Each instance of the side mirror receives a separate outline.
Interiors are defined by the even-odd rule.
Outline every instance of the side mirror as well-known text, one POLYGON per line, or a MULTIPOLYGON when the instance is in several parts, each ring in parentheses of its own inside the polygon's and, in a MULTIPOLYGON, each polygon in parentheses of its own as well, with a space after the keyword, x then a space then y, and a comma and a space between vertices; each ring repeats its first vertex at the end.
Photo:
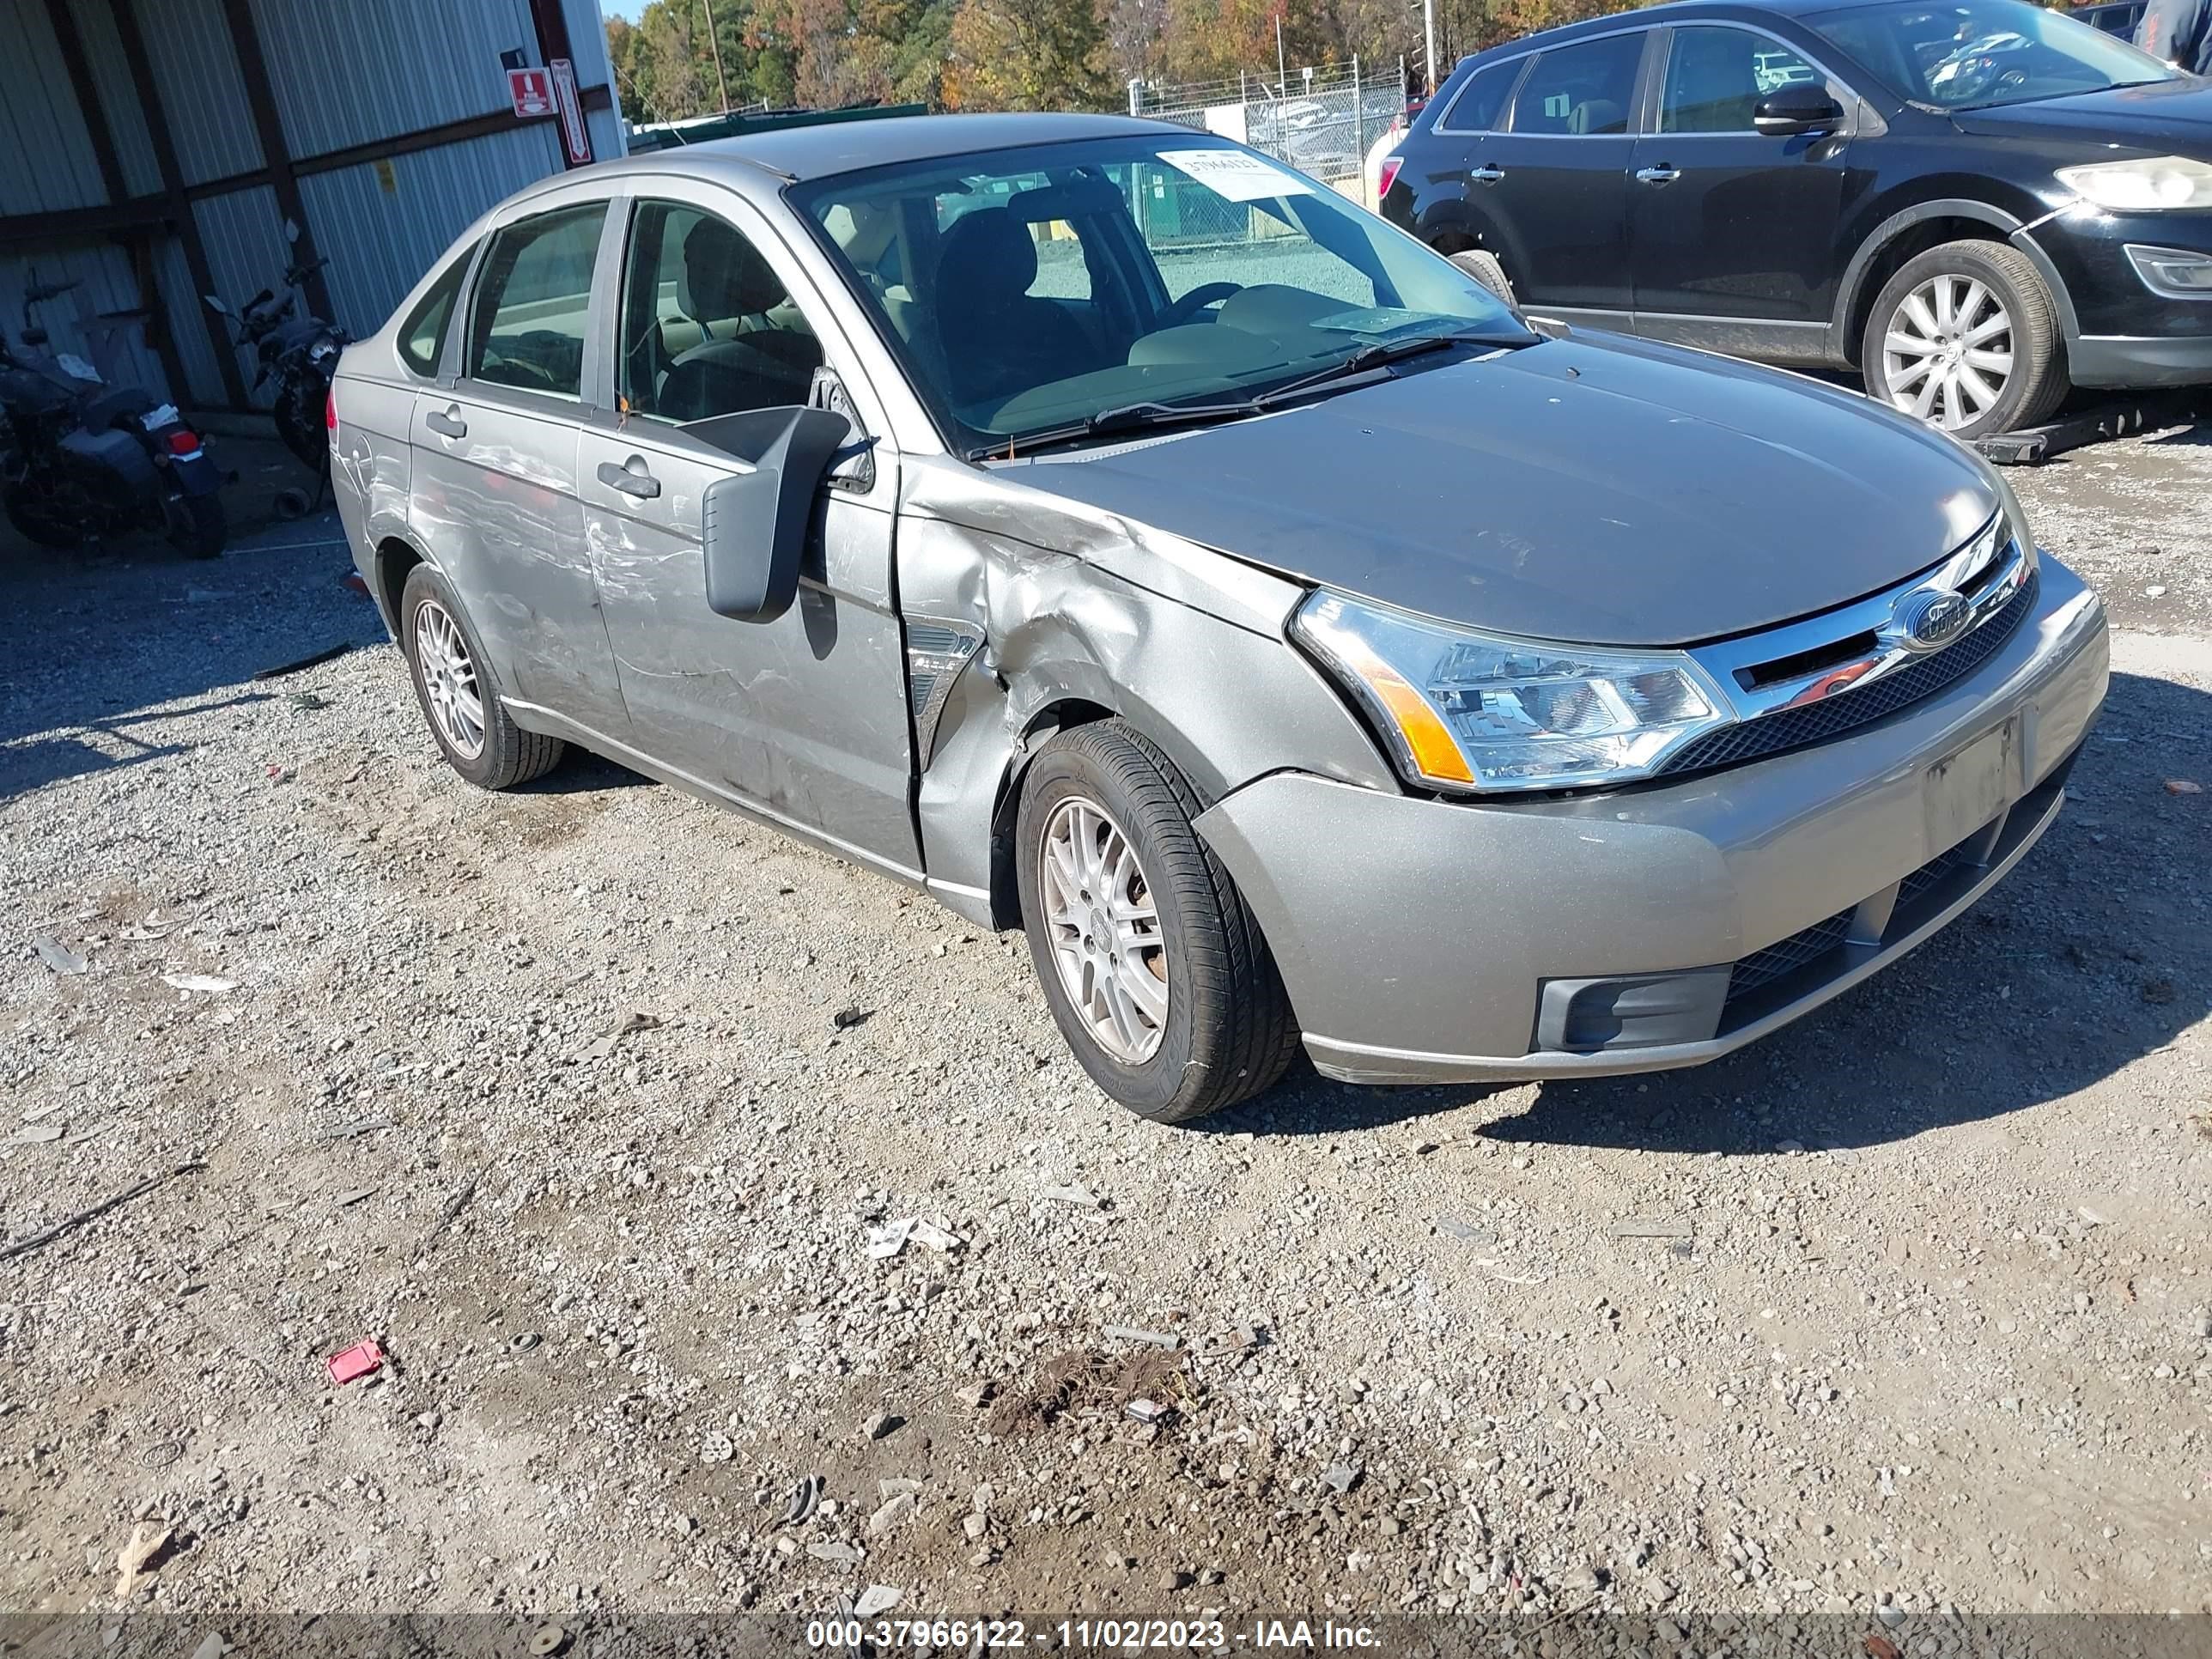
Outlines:
POLYGON ((689 424, 686 433, 746 464, 748 471, 714 481, 702 494, 702 538, 706 596, 714 613, 739 620, 768 623, 784 614, 795 599, 809 525, 832 458, 853 428, 845 416, 818 409, 787 408, 749 411, 689 424))
POLYGON ((1789 137, 1832 131, 1842 125, 1844 111, 1825 87, 1817 83, 1795 83, 1779 88, 1755 103, 1753 125, 1759 134, 1770 137, 1789 137))

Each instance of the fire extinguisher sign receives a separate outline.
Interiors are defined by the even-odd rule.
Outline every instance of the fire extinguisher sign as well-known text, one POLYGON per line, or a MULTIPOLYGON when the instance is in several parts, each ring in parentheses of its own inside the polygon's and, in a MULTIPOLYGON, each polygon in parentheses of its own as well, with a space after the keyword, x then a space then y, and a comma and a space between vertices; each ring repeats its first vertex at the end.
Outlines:
POLYGON ((554 112, 554 91, 550 70, 542 68, 520 68, 507 71, 514 110, 517 118, 526 119, 542 117, 554 112))

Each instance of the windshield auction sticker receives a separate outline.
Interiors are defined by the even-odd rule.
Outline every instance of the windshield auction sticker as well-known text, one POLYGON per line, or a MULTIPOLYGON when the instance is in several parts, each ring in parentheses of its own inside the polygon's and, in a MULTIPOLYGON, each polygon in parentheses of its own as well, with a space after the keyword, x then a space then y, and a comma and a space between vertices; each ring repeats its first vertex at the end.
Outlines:
POLYGON ((1315 192, 1309 182, 1255 155, 1225 149, 1159 151, 1158 159, 1177 168, 1229 201, 1242 203, 1315 192))

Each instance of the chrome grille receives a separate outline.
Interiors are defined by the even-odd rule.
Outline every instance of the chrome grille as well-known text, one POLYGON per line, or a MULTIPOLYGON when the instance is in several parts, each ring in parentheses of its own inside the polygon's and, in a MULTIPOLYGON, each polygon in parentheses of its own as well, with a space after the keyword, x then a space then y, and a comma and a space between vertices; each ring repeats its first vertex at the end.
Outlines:
POLYGON ((1789 708, 1710 732, 1684 746, 1659 769, 1658 775, 1673 776, 1732 765, 1824 742, 1883 718, 1936 692, 1968 674, 1995 653, 2033 611, 2040 578, 2033 571, 2003 608, 1947 647, 1881 678, 1812 703, 1789 708))

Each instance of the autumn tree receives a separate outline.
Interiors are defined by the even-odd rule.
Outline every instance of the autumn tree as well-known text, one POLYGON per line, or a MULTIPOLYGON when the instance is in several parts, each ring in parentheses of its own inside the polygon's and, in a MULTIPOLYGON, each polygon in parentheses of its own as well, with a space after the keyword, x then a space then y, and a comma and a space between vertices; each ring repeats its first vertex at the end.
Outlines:
POLYGON ((951 26, 946 102, 976 109, 1077 110, 1111 107, 1119 99, 1109 68, 1105 27, 1096 0, 963 0, 951 26))

